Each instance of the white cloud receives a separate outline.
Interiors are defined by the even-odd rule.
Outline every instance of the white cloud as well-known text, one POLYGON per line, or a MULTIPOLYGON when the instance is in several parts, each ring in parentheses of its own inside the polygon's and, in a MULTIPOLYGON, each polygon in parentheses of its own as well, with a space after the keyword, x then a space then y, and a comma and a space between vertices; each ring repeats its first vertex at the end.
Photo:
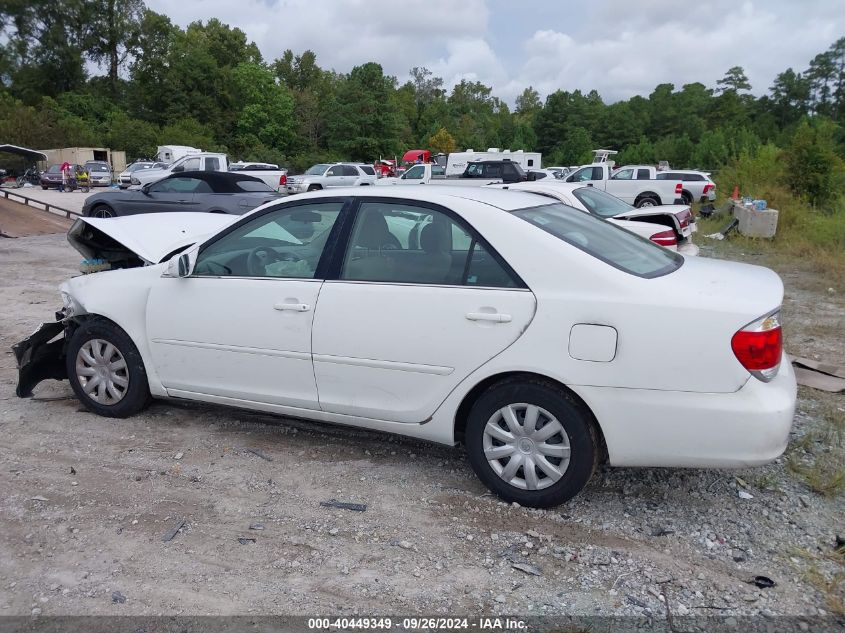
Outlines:
POLYGON ((545 95, 557 89, 597 89, 607 102, 639 94, 648 95, 658 83, 671 82, 677 87, 697 80, 712 87, 730 66, 743 65, 757 95, 766 91, 777 73, 792 65, 797 71, 806 68, 811 58, 845 33, 845 17, 841 0, 769 1, 698 0, 694 5, 670 0, 602 0, 579 7, 550 0, 546 3, 428 0, 424 3, 354 0, 309 1, 305 0, 180 0, 149 0, 148 5, 184 27, 191 21, 213 17, 245 31, 270 61, 287 49, 316 51, 319 65, 346 73, 355 65, 370 61, 379 61, 387 72, 404 80, 413 66, 427 66, 450 87, 463 79, 481 81, 494 87, 494 94, 511 102, 529 84, 545 95))

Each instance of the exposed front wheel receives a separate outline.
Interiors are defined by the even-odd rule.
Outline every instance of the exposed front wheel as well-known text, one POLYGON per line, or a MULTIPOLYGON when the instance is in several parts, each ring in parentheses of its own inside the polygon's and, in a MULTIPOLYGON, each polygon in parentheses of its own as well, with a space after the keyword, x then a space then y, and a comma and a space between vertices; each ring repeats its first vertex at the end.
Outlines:
POLYGON ((106 417, 124 418, 133 415, 146 407, 151 398, 145 369, 139 352, 129 336, 120 328, 105 319, 95 318, 82 323, 73 334, 68 345, 66 361, 67 374, 74 392, 86 408, 93 412, 106 417))
POLYGON ((597 437, 588 412, 584 411, 583 406, 567 393, 539 381, 522 380, 502 382, 488 389, 475 403, 468 418, 465 440, 469 460, 475 472, 486 486, 504 500, 531 507, 551 507, 571 499, 585 486, 597 465, 599 451, 597 437))

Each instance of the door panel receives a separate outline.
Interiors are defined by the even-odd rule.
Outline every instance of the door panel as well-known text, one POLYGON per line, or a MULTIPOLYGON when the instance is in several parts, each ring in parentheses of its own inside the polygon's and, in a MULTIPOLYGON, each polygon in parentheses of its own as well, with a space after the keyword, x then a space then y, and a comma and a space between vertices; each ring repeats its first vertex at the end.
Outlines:
POLYGON ((313 311, 322 281, 314 280, 226 278, 163 278, 153 286, 148 303, 147 322, 152 356, 163 384, 167 388, 245 399, 304 408, 318 409, 317 394, 310 356, 311 330, 313 311), (298 309, 279 309, 276 304, 290 304, 298 309))
POLYGON ((448 286, 402 285, 361 282, 327 281, 321 290, 313 331, 314 368, 318 383, 321 408, 325 411, 409 423, 424 422, 454 388, 473 371, 514 342, 526 328, 534 314, 535 300, 531 291, 448 286))

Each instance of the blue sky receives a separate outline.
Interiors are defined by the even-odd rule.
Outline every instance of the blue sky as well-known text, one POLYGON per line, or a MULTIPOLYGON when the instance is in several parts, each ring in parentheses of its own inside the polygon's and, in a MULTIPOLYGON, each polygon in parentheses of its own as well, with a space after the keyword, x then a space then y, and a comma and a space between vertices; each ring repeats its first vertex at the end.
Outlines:
POLYGON ((411 66, 427 66, 450 86, 465 78, 493 85, 494 93, 510 102, 530 84, 544 96, 555 89, 595 89, 609 102, 639 94, 648 95, 657 83, 670 82, 678 86, 698 80, 711 87, 733 64, 745 67, 755 93, 761 94, 770 86, 776 74, 790 66, 799 71, 806 68, 811 58, 845 33, 845 5, 842 0, 698 0, 694 2, 683 0, 406 0, 394 2, 379 0, 237 0, 147 0, 148 7, 167 15, 180 26, 214 17, 244 30, 270 61, 289 47, 295 51, 314 50, 321 66, 344 72, 365 61, 377 61, 390 73, 404 81, 411 66))

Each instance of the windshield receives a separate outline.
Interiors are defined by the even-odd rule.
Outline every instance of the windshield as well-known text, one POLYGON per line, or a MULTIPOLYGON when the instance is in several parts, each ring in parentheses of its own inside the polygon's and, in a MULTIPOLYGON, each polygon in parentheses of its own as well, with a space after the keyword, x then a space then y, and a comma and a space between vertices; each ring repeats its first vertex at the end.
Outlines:
POLYGON ((91 163, 84 166, 90 171, 105 172, 109 172, 110 168, 107 165, 99 163, 91 163))
POLYGON ((325 164, 317 164, 308 169, 305 173, 305 175, 317 175, 321 176, 328 169, 329 165, 325 164))
POLYGON ((153 163, 134 163, 126 169, 131 173, 143 169, 148 169, 152 167, 153 163))
POLYGON ((584 187, 573 190, 573 194, 585 207, 589 212, 603 218, 610 218, 622 213, 630 211, 634 208, 620 199, 610 194, 592 187, 584 187))
POLYGON ((60 172, 60 165, 56 164, 52 165, 50 165, 47 171, 49 173, 56 173, 60 172))
POLYGON ((569 244, 622 271, 644 278, 654 278, 673 272, 683 264, 683 257, 621 228, 561 203, 553 203, 512 211, 514 215, 569 244))

